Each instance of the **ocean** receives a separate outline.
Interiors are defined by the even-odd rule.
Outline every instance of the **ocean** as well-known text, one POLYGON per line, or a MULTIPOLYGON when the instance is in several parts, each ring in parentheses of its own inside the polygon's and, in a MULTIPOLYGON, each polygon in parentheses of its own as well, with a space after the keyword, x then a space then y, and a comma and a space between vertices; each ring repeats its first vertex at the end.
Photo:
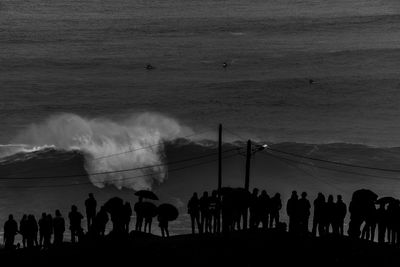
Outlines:
MULTIPOLYGON (((0 225, 11 212, 19 219, 24 213, 54 212, 57 207, 66 215, 71 204, 77 204, 81 211, 88 193, 93 191, 100 204, 115 194, 135 203, 134 189, 152 188, 160 197, 160 203, 169 202, 179 207, 182 217, 171 226, 174 233, 189 232, 185 205, 193 191, 202 192, 216 187, 217 171, 215 151, 218 124, 223 123, 224 148, 242 148, 247 139, 285 151, 339 162, 391 169, 397 169, 400 155, 400 77, 400 2, 392 0, 228 0, 149 0, 145 1, 131 0, 5 0, 0 3, 0 176, 5 179, 0 180, 0 225), (178 161, 212 153, 209 157, 180 162, 178 161), (124 169, 135 169, 128 172, 110 173, 124 169), (154 66, 152 70, 144 69, 147 64, 154 66), (99 172, 108 174, 82 176, 99 172)), ((265 188, 270 195, 280 191, 285 202, 292 190, 307 191, 311 200, 320 192, 343 195, 345 201, 350 201, 352 190, 369 187, 381 195, 398 196, 398 173, 375 171, 326 164, 266 151, 256 153, 252 161, 251 187, 265 188)), ((223 160, 223 185, 243 186, 244 158, 241 151, 223 160)))

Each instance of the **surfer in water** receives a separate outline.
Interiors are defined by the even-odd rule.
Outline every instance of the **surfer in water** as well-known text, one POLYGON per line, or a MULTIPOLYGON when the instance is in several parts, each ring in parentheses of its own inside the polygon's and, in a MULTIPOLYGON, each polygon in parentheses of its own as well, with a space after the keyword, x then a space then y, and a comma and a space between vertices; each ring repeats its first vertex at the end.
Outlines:
POLYGON ((145 67, 146 70, 153 70, 154 68, 155 67, 150 64, 147 64, 145 67))
POLYGON ((222 66, 225 70, 228 66, 228 63, 227 62, 223 62, 222 66))

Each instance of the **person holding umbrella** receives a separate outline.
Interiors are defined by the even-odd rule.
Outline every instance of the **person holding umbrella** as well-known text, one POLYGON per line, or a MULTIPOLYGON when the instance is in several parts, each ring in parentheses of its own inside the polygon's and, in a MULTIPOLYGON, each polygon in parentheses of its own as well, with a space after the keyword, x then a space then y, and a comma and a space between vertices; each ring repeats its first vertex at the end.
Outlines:
POLYGON ((158 197, 152 191, 146 190, 140 190, 135 193, 135 195, 139 197, 138 201, 134 206, 134 210, 136 214, 136 223, 135 230, 141 232, 142 230, 143 220, 146 218, 145 226, 149 226, 148 227, 150 233, 151 228, 151 224, 153 212, 149 211, 150 206, 155 206, 153 205, 149 205, 149 202, 143 202, 143 198, 154 200, 158 200, 158 197))
POLYGON ((158 208, 158 216, 159 226, 161 230, 162 237, 169 237, 169 233, 168 226, 169 221, 173 221, 177 219, 179 213, 176 207, 170 204, 161 204, 158 208))

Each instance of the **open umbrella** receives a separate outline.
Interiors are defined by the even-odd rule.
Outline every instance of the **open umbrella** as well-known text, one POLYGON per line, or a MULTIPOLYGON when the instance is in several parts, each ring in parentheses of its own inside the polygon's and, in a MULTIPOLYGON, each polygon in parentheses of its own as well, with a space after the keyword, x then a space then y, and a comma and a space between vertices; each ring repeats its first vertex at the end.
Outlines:
POLYGON ((157 211, 158 209, 158 214, 159 216, 164 218, 169 221, 173 221, 176 220, 179 214, 178 209, 174 206, 170 204, 165 203, 160 205, 159 204, 157 211))
POLYGON ((392 197, 381 197, 383 198, 379 198, 376 202, 378 204, 385 204, 392 203, 396 201, 396 199, 392 197))
POLYGON ((355 201, 359 202, 358 201, 362 202, 367 201, 376 201, 376 200, 378 197, 378 195, 372 191, 368 189, 362 189, 355 191, 353 194, 352 200, 355 201))
POLYGON ((136 196, 144 198, 153 200, 157 200, 159 199, 152 191, 146 190, 140 190, 136 192, 135 193, 136 196))
POLYGON ((145 218, 151 218, 156 216, 157 214, 157 206, 154 204, 150 202, 143 202, 141 203, 137 203, 139 204, 138 209, 138 213, 139 213, 145 218))

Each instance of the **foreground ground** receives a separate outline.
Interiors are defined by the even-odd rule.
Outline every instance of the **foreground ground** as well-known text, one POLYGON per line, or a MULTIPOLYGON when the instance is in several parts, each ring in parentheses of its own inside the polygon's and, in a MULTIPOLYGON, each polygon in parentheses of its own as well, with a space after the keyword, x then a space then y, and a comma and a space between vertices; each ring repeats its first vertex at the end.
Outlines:
POLYGON ((0 261, 2 265, 8 264, 16 266, 24 265, 37 266, 70 266, 84 264, 88 266, 120 266, 124 265, 135 266, 266 266, 277 265, 286 266, 290 265, 311 266, 392 266, 400 262, 400 249, 387 245, 379 245, 375 243, 349 239, 348 237, 338 238, 331 237, 321 238, 292 235, 285 232, 267 231, 259 231, 251 232, 237 232, 226 235, 209 236, 189 235, 176 236, 165 239, 151 235, 139 234, 132 232, 129 238, 122 239, 108 238, 104 240, 88 241, 81 244, 75 244, 65 243, 62 247, 52 248, 46 251, 31 251, 27 250, 7 251, 0 251, 0 261))

